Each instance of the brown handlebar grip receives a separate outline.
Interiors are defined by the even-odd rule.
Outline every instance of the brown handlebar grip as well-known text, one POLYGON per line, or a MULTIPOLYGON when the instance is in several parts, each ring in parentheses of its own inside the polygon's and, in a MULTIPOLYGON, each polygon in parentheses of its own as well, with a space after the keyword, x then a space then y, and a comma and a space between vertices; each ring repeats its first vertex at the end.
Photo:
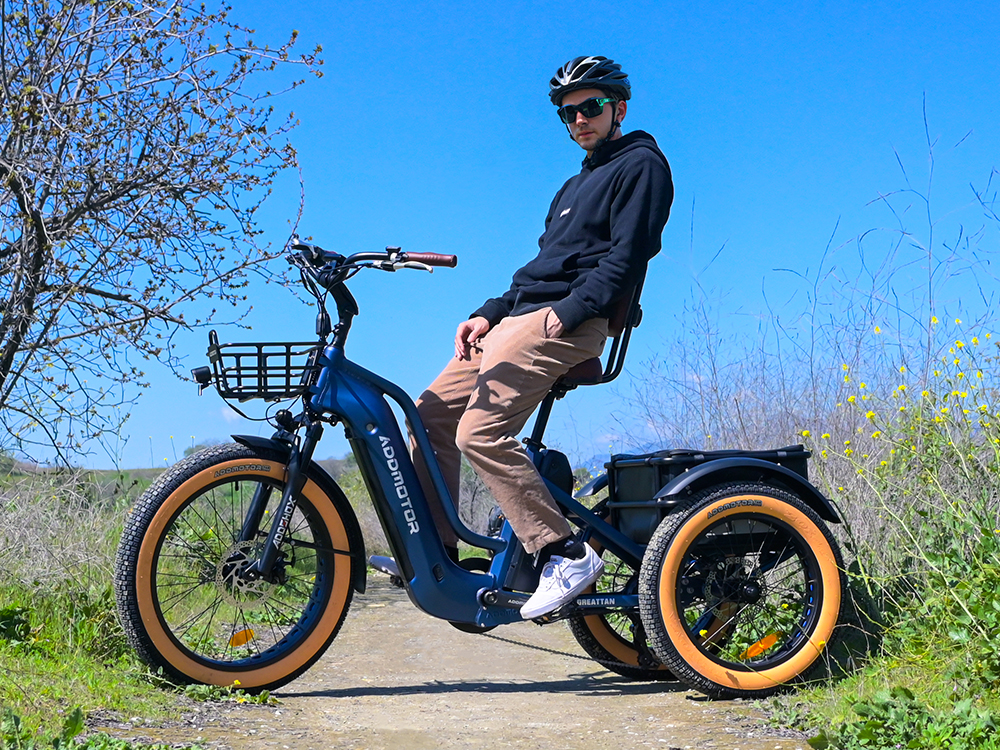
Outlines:
POLYGON ((449 255, 434 253, 421 253, 407 252, 405 255, 407 260, 423 263, 430 266, 456 267, 458 260, 457 255, 449 255))

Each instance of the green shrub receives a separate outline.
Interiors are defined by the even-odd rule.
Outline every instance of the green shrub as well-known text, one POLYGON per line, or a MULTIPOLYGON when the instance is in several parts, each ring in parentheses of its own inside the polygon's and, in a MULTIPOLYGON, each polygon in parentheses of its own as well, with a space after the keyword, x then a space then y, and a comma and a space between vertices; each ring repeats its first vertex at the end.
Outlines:
POLYGON ((868 750, 908 748, 923 750, 1000 750, 1000 736, 996 719, 988 712, 975 706, 969 698, 957 700, 944 710, 932 710, 925 704, 917 700, 911 691, 902 687, 897 687, 869 701, 856 703, 853 709, 859 720, 846 722, 833 731, 824 731, 809 740, 810 746, 819 750, 868 750))

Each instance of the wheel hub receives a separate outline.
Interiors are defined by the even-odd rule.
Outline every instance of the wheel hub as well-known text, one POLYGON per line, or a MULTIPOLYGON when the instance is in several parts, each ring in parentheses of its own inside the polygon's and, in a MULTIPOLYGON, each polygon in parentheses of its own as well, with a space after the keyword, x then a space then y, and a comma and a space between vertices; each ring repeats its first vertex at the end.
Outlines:
POLYGON ((215 581, 221 596, 228 603, 246 610, 261 608, 271 596, 272 587, 267 581, 260 579, 251 579, 244 574, 252 561, 249 553, 256 545, 251 541, 238 542, 224 554, 216 569, 215 581))
POLYGON ((738 590, 734 598, 742 603, 746 603, 751 604, 759 601, 763 593, 761 587, 758 583, 751 581, 746 581, 738 590))

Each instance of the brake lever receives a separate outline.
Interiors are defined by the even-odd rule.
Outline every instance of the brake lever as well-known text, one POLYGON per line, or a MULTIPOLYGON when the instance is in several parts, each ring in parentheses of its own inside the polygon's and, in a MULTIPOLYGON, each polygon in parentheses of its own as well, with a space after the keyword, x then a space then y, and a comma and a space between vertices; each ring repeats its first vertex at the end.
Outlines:
POLYGON ((404 262, 394 264, 398 268, 409 268, 419 270, 424 270, 429 273, 433 273, 433 268, 426 264, 415 261, 406 261, 404 262))
POLYGON ((371 266, 377 269, 390 272, 394 272, 399 269, 408 268, 419 270, 424 270, 433 274, 433 268, 423 263, 412 261, 384 260, 386 261, 376 261, 372 262, 371 266))

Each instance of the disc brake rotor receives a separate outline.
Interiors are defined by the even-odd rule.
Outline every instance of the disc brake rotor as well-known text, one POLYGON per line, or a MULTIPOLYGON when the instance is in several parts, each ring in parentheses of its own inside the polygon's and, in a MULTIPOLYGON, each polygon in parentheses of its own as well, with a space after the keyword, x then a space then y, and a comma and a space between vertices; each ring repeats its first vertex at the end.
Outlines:
POLYGON ((258 545, 252 541, 243 541, 235 544, 225 553, 216 568, 215 582, 222 598, 229 604, 247 611, 257 609, 263 606, 271 596, 274 587, 262 579, 250 580, 241 575, 251 562, 250 552, 258 545))

